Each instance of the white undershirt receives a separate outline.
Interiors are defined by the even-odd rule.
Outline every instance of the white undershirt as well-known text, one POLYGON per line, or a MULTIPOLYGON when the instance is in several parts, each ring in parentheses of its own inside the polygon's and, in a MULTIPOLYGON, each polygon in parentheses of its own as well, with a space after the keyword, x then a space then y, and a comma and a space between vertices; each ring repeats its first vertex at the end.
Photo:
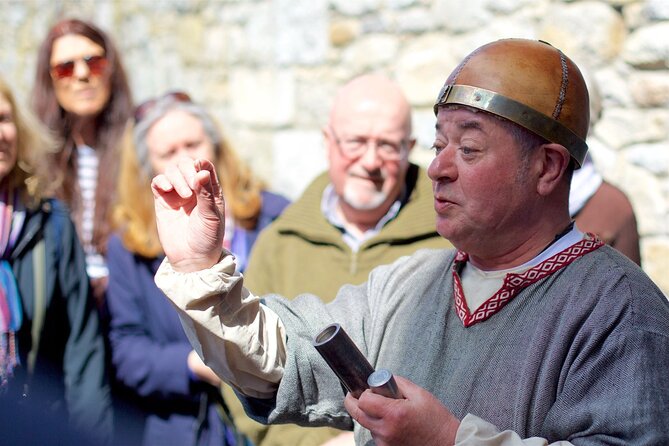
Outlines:
POLYGON ((526 271, 583 239, 584 235, 574 226, 570 231, 534 258, 524 264, 508 269, 492 271, 485 271, 467 262, 460 273, 463 290, 466 302, 469 309, 470 313, 476 311, 482 304, 496 293, 500 289, 507 274, 512 273, 519 274, 526 271))
POLYGON ((392 204, 388 211, 377 223, 374 227, 367 230, 363 233, 359 235, 348 230, 347 226, 340 215, 337 211, 340 198, 336 193, 332 184, 329 184, 324 190, 321 202, 321 210, 328 222, 342 231, 342 237, 344 242, 350 247, 353 252, 357 252, 362 244, 367 240, 377 235, 388 222, 397 216, 402 205, 402 200, 399 198, 392 204))

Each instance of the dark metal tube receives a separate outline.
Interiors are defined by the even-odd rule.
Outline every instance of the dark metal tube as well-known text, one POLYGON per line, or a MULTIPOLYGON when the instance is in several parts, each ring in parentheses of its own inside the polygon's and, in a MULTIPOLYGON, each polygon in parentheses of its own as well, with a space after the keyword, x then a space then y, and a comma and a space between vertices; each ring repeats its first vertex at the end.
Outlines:
POLYGON ((313 345, 338 377, 341 382, 344 386, 354 397, 359 398, 363 391, 368 388, 367 379, 374 372, 373 368, 344 330, 337 322, 324 328, 313 340, 313 345))

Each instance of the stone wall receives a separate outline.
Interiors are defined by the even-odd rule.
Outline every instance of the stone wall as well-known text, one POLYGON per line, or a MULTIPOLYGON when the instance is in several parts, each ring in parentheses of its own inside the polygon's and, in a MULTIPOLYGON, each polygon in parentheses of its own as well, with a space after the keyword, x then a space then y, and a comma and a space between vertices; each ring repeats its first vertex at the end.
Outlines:
POLYGON ((584 67, 601 91, 603 114, 593 131, 592 155, 605 178, 626 191, 634 205, 641 233, 644 269, 669 294, 669 74, 669 0, 182 0, 0 0, 0 72, 17 88, 20 97, 27 98, 32 82, 36 49, 49 24, 62 15, 71 15, 93 20, 110 32, 123 52, 137 102, 175 88, 188 91, 194 99, 210 106, 239 153, 272 188, 294 199, 309 180, 325 167, 320 128, 326 120, 332 94, 339 84, 358 74, 375 70, 399 80, 415 108, 414 127, 419 144, 412 157, 425 166, 429 161, 435 121, 430 107, 448 73, 462 57, 481 44, 503 37, 525 37, 549 41, 584 67))

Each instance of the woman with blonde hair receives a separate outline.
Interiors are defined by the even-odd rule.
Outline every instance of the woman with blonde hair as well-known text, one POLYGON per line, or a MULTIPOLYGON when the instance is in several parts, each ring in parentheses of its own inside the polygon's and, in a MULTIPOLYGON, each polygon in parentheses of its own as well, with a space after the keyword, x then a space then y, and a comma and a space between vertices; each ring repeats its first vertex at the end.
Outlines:
POLYGON ((228 249, 236 255, 238 269, 243 271, 251 248, 260 230, 276 218, 288 203, 284 198, 264 190, 262 185, 238 159, 219 131, 214 121, 202 106, 193 103, 185 93, 173 92, 142 104, 136 111, 134 128, 128 133, 122 154, 118 188, 118 201, 113 214, 118 235, 111 236, 108 251, 109 278, 108 302, 111 319, 110 339, 117 380, 131 391, 146 417, 143 436, 143 445, 244 445, 247 441, 238 435, 233 422, 228 418, 219 390, 220 380, 200 359, 187 340, 175 310, 154 283, 153 277, 164 256, 158 237, 150 182, 151 178, 181 157, 204 158, 214 162, 226 194, 227 211, 233 224, 229 225, 228 249))
POLYGON ((68 212, 61 202, 49 197, 56 186, 47 179, 48 165, 45 161, 46 156, 55 150, 55 144, 31 115, 19 108, 8 85, 0 78, 0 396, 5 404, 30 404, 47 418, 65 417, 74 429, 103 441, 111 435, 111 409, 105 362, 104 342, 86 271, 84 254, 68 212))

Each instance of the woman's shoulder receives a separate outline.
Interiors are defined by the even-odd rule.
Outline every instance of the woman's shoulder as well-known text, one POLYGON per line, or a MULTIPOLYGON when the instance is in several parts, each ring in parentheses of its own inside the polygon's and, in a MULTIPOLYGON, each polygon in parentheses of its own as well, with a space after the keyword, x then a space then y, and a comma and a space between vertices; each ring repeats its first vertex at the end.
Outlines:
POLYGON ((109 237, 107 245, 108 255, 112 255, 112 253, 116 254, 121 253, 128 251, 125 247, 123 243, 119 234, 117 233, 112 233, 109 237))
POLYGON ((262 199, 262 207, 261 212, 272 217, 276 217, 281 214, 284 209, 290 204, 289 200, 283 196, 266 190, 261 191, 262 199))
POLYGON ((60 200, 55 198, 43 198, 31 211, 27 212, 32 215, 41 214, 48 217, 45 224, 55 226, 59 232, 66 226, 64 225, 73 225, 71 218, 70 211, 66 204, 60 200))

